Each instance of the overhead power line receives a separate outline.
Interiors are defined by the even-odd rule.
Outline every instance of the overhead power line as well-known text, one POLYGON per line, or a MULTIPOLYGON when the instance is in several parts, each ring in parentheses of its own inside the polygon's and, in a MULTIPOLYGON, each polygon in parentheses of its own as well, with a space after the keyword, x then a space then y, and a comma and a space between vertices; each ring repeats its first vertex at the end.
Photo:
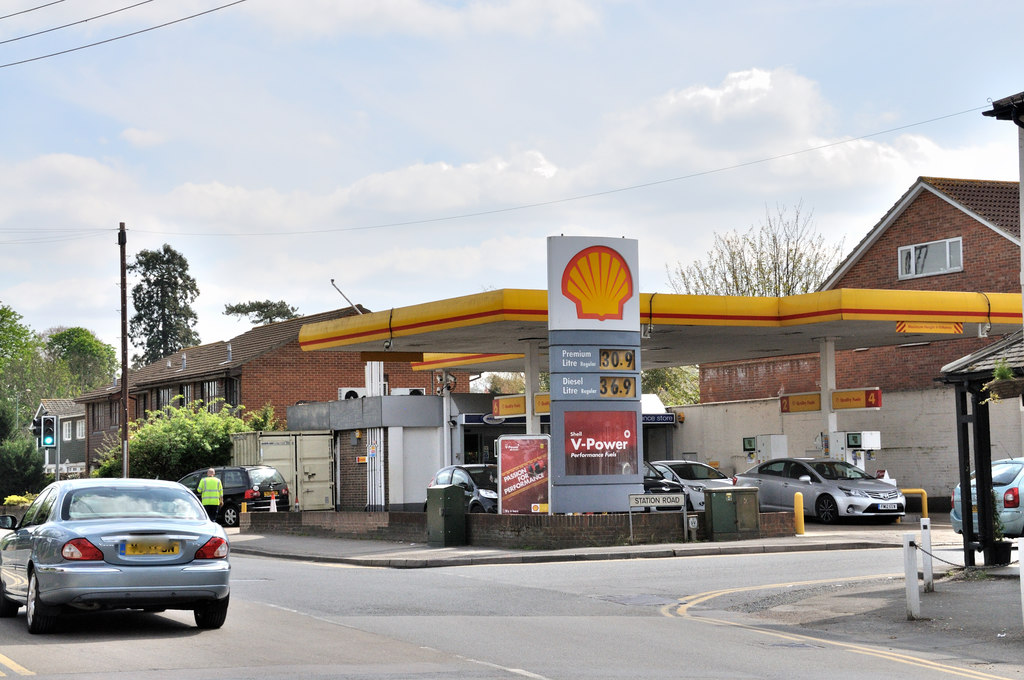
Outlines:
MULTIPOLYGON (((978 111, 990 105, 985 105, 851 138, 708 170, 574 196, 475 212, 371 225, 294 231, 252 232, 243 233, 227 232, 171 232, 140 229, 132 229, 135 233, 181 236, 234 237, 256 237, 310 235, 392 228, 428 224, 508 213, 578 201, 648 188, 720 173, 814 152, 916 127, 978 111)), ((13 233, 24 232, 31 235, 24 238, 0 241, 0 245, 48 242, 87 238, 108 233, 113 229, 80 230, 70 229, 38 229, 0 228, 0 233, 13 233), (39 235, 44 231, 50 231, 51 235, 39 235)))
MULTIPOLYGON (((579 195, 501 208, 437 217, 368 225, 297 231, 250 232, 243 234, 227 232, 175 232, 181 236, 260 236, 303 235, 358 231, 421 225, 508 213, 578 201, 648 188, 734 170, 814 152, 912 128, 984 109, 986 105, 876 132, 803 149, 693 173, 579 195)), ((161 232, 149 232, 137 229, 139 233, 165 233, 161 232)))
POLYGON ((45 4, 30 8, 6 15, 0 16, 0 20, 5 19, 24 14, 57 4, 65 0, 55 0, 45 4))
POLYGON ((84 23, 129 10, 154 1, 155 0, 144 0, 138 3, 84 19, 28 34, 0 41, 1 45, 41 35, 84 23))
POLYGON ((246 0, 235 0, 235 1, 194 14, 147 28, 88 44, 18 61, 0 64, 0 68, 5 68, 41 60, 82 50, 142 34, 209 14, 248 1, 246 0))

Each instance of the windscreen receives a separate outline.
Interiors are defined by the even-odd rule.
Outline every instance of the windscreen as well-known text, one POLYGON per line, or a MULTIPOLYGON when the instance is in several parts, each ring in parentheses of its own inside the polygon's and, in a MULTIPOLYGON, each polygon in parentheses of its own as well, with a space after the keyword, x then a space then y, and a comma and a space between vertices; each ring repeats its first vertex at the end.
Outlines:
POLYGON ((165 518, 189 520, 206 520, 207 515, 192 493, 184 488, 141 487, 92 487, 74 490, 65 498, 62 515, 65 520, 80 520, 126 518, 165 518))
POLYGON ((477 487, 493 490, 497 490, 497 475, 495 466, 488 466, 480 468, 470 468, 469 471, 477 487))
POLYGON ((825 479, 832 480, 857 479, 875 479, 856 467, 841 461, 830 461, 828 462, 817 462, 812 465, 815 471, 825 479))

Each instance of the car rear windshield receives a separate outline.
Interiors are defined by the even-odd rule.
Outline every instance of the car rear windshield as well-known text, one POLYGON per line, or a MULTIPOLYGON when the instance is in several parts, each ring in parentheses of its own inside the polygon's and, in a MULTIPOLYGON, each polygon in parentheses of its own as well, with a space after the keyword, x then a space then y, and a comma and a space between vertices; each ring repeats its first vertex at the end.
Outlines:
POLYGON ((1000 463, 992 466, 992 482, 994 486, 1004 486, 1013 482, 1020 472, 1022 465, 1015 463, 1000 463))
POLYGON ((206 519, 206 514, 196 501, 194 495, 182 486, 181 490, 157 487, 97 487, 79 489, 71 492, 65 499, 62 509, 62 518, 70 521, 79 520, 125 518, 168 518, 188 520, 206 519))
POLYGON ((276 468, 267 468, 253 468, 249 470, 251 483, 255 485, 257 484, 261 485, 267 483, 278 485, 284 485, 284 478, 276 468))

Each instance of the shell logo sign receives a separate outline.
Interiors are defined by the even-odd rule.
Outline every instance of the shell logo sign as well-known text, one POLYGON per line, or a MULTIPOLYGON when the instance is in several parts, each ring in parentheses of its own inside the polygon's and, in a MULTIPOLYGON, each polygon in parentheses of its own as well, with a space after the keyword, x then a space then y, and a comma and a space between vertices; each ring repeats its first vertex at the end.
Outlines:
POLYGON ((633 280, 629 266, 623 257, 613 249, 603 246, 593 246, 577 253, 565 268, 561 280, 561 293, 575 304, 577 317, 581 319, 611 319, 622 320, 624 305, 633 295, 633 280))
POLYGON ((638 268, 637 241, 629 239, 557 236, 548 238, 548 330, 639 330, 640 324, 639 296, 636 275, 638 268))

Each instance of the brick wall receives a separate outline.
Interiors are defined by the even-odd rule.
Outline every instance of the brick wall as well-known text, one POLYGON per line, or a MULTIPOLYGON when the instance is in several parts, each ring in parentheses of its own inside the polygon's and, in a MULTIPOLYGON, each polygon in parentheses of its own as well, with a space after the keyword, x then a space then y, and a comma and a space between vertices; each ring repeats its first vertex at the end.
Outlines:
POLYGON ((1010 241, 928 191, 924 191, 889 227, 863 256, 832 288, 853 288, 1000 292, 1019 293, 1020 250, 1010 241), (898 280, 897 253, 899 247, 961 236, 964 270, 960 272, 902 280, 898 280))
MULTIPOLYGON (((335 438, 339 460, 341 479, 340 490, 342 510, 356 511, 365 510, 367 503, 367 464, 358 462, 358 458, 366 455, 366 431, 361 431, 362 438, 353 441, 354 431, 338 431, 335 438)), ((388 447, 388 429, 384 427, 384 437, 381 448, 385 459, 384 479, 390 479, 386 454, 388 447)), ((388 502, 388 485, 385 483, 385 506, 388 502)))

